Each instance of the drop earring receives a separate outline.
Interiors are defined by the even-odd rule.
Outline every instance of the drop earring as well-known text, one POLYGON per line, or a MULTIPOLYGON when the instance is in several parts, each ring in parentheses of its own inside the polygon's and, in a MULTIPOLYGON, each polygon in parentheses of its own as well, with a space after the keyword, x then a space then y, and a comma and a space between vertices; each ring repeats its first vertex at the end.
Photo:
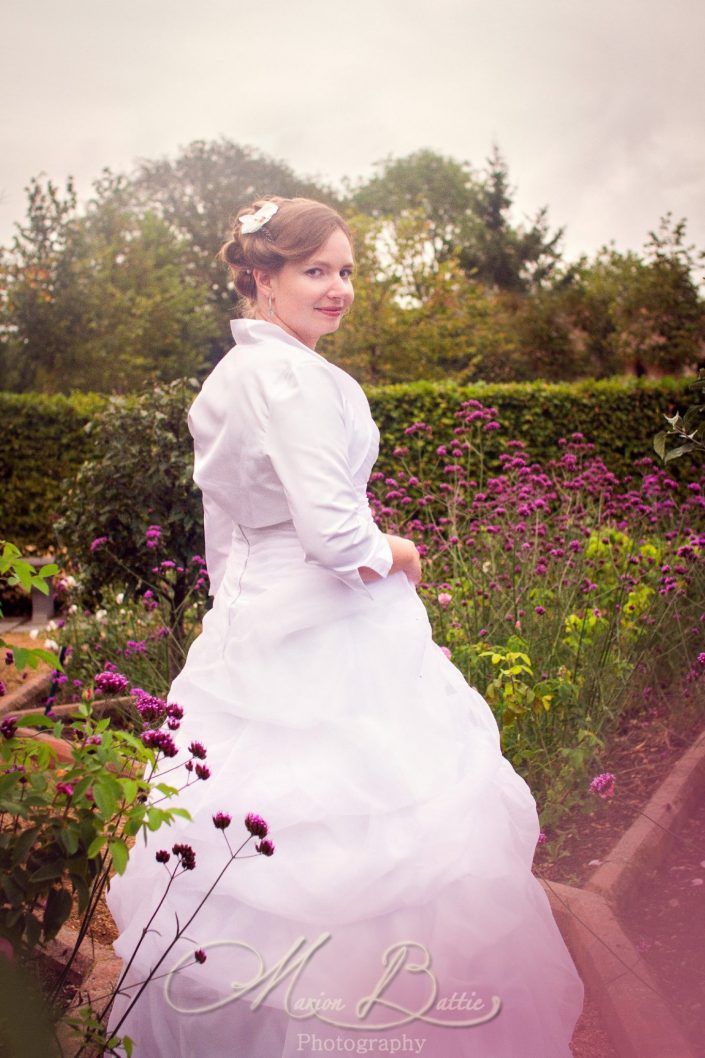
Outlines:
POLYGON ((272 297, 271 292, 268 297, 268 310, 269 318, 272 319, 274 318, 274 315, 272 303, 272 297))

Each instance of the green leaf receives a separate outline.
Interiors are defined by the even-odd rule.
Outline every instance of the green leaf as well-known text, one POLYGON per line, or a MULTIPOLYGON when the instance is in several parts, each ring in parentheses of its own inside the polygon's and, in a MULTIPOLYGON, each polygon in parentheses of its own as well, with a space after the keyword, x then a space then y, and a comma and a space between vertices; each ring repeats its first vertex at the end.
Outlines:
POLYGON ((109 851, 112 856, 114 867, 118 874, 123 874, 127 865, 128 859, 128 850, 126 845, 123 841, 118 839, 109 843, 109 851))
POLYGON ((35 883, 51 880, 62 876, 64 869, 64 864, 63 860, 56 860, 44 864, 30 875, 30 882, 35 883))
POLYGON ((97 858, 108 838, 103 834, 98 834, 90 844, 87 850, 86 855, 88 859, 92 859, 97 858))
POLYGON ((67 854, 70 856, 74 855, 78 849, 79 843, 79 838, 77 832, 72 828, 64 828, 59 835, 59 840, 67 854))
POLYGON ((52 888, 49 892, 43 918, 44 929, 47 939, 53 938, 70 915, 72 908, 72 898, 68 890, 63 888, 52 888))

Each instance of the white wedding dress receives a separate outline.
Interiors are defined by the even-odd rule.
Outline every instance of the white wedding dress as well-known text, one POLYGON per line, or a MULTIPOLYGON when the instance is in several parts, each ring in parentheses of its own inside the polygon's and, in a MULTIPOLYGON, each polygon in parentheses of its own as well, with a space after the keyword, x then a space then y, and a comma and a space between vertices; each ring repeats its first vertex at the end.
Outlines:
MULTIPOLYGON (((211 819, 220 810, 234 817, 227 834, 234 849, 248 837, 243 818, 251 811, 266 819, 275 854, 257 855, 253 836, 226 873, 118 1030, 134 1039, 136 1058, 282 1058, 321 1053, 420 1054, 434 1058, 570 1058, 569 1041, 582 1008, 584 988, 531 865, 540 827, 532 793, 501 752, 497 723, 487 703, 434 641, 425 607, 404 572, 389 573, 392 551, 370 512, 365 488, 378 453, 379 435, 363 391, 351 377, 275 325, 240 319, 232 324, 236 345, 213 370, 188 414, 195 445, 195 480, 203 491, 207 562, 215 601, 168 697, 186 712, 175 738, 183 761, 193 739, 206 745, 211 778, 191 784, 177 799, 193 816, 137 842, 124 875, 113 879, 107 901, 120 931, 115 950, 128 959, 169 878, 154 852, 185 841, 195 850, 196 867, 177 878, 130 971, 128 982, 141 982, 174 936, 175 916, 184 924, 227 861, 226 841, 211 819), (356 568, 365 564, 381 575, 365 583, 356 568), (198 947, 207 953, 203 965, 191 958, 198 947)), ((118 997, 109 1024, 117 1027, 129 1000, 118 997)))

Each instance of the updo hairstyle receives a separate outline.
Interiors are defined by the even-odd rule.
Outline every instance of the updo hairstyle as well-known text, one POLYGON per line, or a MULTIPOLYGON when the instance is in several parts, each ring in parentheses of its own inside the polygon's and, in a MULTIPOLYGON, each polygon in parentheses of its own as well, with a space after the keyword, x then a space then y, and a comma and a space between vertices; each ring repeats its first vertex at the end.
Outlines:
POLYGON ((352 235, 344 219, 332 208, 320 202, 303 197, 289 198, 270 196, 256 200, 250 205, 239 210, 233 222, 232 238, 221 246, 217 258, 229 265, 237 292, 245 301, 243 308, 253 312, 257 297, 257 287, 253 272, 253 268, 275 274, 289 261, 303 260, 312 256, 327 240, 337 227, 342 230, 352 244, 352 235), (258 231, 247 234, 242 233, 238 218, 255 213, 267 202, 273 202, 280 208, 258 231))

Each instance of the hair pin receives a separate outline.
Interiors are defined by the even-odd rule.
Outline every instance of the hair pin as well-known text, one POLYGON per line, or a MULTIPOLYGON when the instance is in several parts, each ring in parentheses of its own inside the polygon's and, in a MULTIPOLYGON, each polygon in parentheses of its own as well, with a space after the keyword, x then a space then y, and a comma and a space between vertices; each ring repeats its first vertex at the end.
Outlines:
POLYGON ((247 214, 238 218, 241 228, 241 234, 248 234, 253 233, 261 229, 279 209, 278 205, 273 202, 267 202, 258 211, 253 214, 247 214))

